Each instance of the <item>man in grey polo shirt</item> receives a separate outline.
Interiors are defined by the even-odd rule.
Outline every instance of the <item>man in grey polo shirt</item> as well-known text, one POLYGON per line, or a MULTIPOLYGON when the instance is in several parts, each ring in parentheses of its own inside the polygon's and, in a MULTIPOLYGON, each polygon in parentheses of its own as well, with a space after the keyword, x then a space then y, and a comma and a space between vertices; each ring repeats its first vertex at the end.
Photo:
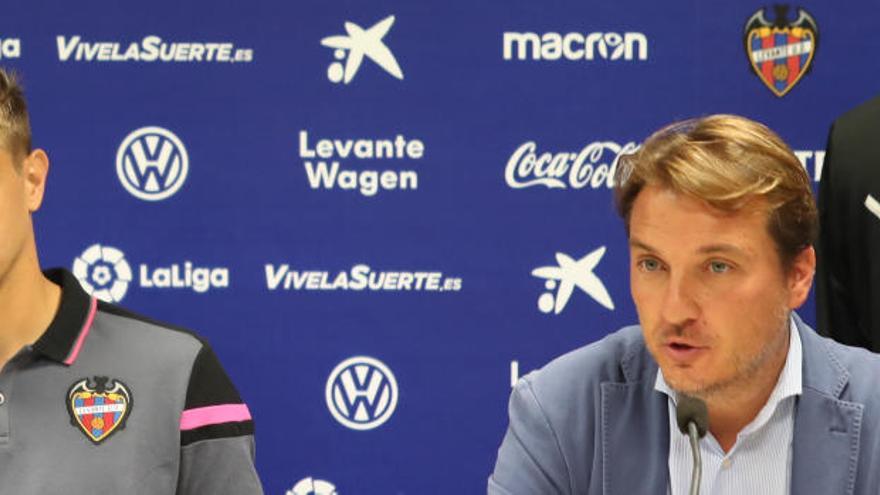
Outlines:
POLYGON ((709 433, 699 441, 703 470, 700 494, 877 494, 880 488, 880 394, 876 385, 880 370, 880 356, 833 342, 816 334, 793 313, 807 299, 816 263, 813 245, 818 225, 810 180, 791 150, 769 128, 741 117, 718 115, 676 123, 653 134, 635 154, 620 159, 615 196, 629 239, 631 293, 641 322, 563 356, 519 381, 510 397, 510 420, 487 491, 492 495, 586 494, 686 494, 690 488, 691 448, 676 424, 675 411, 683 393, 704 400, 708 408, 709 433))
POLYGON ((40 271, 31 218, 41 203, 49 165, 45 151, 31 149, 29 122, 23 93, 14 79, 0 69, 0 303, 0 493, 41 494, 176 494, 247 495, 263 493, 254 466, 253 423, 249 412, 208 345, 193 334, 139 316, 88 296, 69 272, 61 270, 40 271))

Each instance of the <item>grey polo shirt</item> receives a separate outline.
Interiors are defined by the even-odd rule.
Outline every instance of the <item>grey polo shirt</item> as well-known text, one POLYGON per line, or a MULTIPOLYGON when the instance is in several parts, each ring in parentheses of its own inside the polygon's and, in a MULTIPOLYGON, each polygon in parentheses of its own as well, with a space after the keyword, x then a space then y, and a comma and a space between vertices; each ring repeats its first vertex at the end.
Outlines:
POLYGON ((45 274, 63 289, 58 314, 38 341, 17 353, 0 372, 0 493, 52 494, 213 494, 246 495, 263 493, 254 465, 253 421, 248 410, 207 343, 191 333, 150 320, 89 297, 69 271, 51 270, 45 274))

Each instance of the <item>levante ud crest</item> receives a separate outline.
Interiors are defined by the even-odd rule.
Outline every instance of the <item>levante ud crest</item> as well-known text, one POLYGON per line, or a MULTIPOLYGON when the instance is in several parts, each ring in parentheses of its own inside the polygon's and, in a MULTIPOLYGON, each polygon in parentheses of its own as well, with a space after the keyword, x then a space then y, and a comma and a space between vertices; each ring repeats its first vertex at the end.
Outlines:
POLYGON ((801 8, 797 8, 797 17, 793 22, 788 19, 788 5, 775 5, 775 20, 771 22, 767 20, 764 9, 759 10, 752 15, 746 23, 744 30, 745 48, 753 71, 776 96, 781 97, 788 93, 810 69, 818 44, 818 27, 812 16, 801 8))
POLYGON ((124 428, 126 420, 132 408, 132 399, 130 391, 121 381, 111 380, 107 377, 96 376, 91 379, 82 379, 71 386, 67 398, 67 404, 72 424, 77 427, 96 445, 102 442, 115 432, 124 428))

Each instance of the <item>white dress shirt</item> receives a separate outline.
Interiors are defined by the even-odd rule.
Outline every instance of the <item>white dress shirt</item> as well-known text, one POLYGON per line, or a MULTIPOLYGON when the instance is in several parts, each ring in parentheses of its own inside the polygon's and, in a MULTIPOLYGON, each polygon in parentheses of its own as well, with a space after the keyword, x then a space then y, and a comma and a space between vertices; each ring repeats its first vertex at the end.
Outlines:
MULTIPOLYGON (((791 321, 789 349, 784 367, 768 400, 752 422, 745 426, 740 432, 733 446, 726 454, 709 431, 701 440, 700 445, 703 467, 700 493, 721 495, 764 494, 788 494, 790 490, 795 399, 802 393, 802 354, 801 341, 796 325, 791 321)), ((654 388, 668 396, 670 440, 668 463, 670 478, 669 494, 689 494, 693 465, 692 453, 688 437, 679 431, 676 419, 676 403, 677 393, 670 388, 663 377, 662 370, 658 370, 654 388)))

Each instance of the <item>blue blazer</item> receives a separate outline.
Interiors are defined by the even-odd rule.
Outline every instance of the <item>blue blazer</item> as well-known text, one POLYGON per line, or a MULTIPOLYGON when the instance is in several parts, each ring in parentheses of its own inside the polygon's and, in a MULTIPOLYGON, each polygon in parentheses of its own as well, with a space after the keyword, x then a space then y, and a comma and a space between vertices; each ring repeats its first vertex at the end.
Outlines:
MULTIPOLYGON (((601 340, 560 357, 543 368, 520 379, 512 393, 509 406, 510 420, 487 491, 491 495, 588 494, 667 494, 668 479, 669 425, 667 397, 654 389, 658 366, 646 348, 639 326, 627 327, 601 340)), ((820 336, 794 314, 803 346, 802 394, 797 400, 794 425, 791 493, 799 495, 880 494, 880 356, 858 348, 845 346, 820 336)))

